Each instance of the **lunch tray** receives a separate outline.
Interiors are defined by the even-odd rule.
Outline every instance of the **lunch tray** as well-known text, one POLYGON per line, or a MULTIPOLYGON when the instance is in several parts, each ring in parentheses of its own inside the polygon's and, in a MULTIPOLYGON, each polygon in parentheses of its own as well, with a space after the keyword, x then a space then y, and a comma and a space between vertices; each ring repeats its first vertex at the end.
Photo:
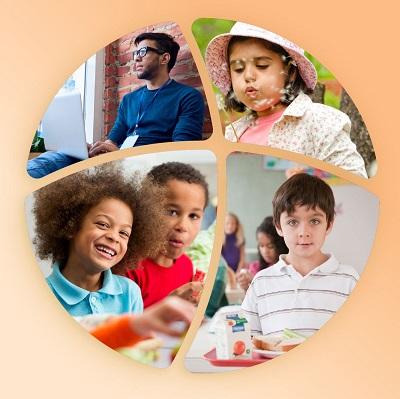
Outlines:
POLYGON ((263 357, 259 354, 254 352, 252 354, 252 358, 232 359, 218 359, 216 356, 216 350, 215 348, 203 355, 203 358, 213 365, 219 367, 248 367, 263 363, 272 359, 270 359, 263 357))

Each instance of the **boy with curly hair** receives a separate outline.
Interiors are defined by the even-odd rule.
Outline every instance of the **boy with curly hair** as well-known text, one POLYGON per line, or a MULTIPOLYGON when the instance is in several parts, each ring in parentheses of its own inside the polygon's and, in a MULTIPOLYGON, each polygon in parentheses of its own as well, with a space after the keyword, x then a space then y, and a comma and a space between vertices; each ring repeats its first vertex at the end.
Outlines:
POLYGON ((194 240, 200 230, 205 207, 207 206, 209 193, 208 186, 204 176, 196 169, 188 164, 177 162, 167 162, 152 168, 146 177, 158 186, 166 190, 166 197, 164 221, 169 225, 164 248, 158 252, 156 256, 150 257, 141 262, 140 267, 126 272, 126 276, 136 282, 141 290, 145 308, 169 295, 174 294, 194 301, 202 287, 202 282, 193 282, 194 270, 192 261, 184 252, 194 240))
POLYGON ((273 219, 278 234, 283 237, 289 253, 281 256, 276 264, 258 272, 255 276, 246 294, 242 307, 250 321, 252 333, 266 335, 281 334, 286 328, 307 336, 319 330, 323 324, 331 318, 352 292, 359 277, 355 269, 351 266, 340 263, 332 254, 325 254, 321 250, 327 236, 333 228, 335 201, 331 187, 318 177, 300 173, 292 176, 279 187, 273 199, 273 219))
POLYGON ((144 308, 139 287, 127 278, 113 274, 110 269, 125 269, 126 265, 135 265, 140 259, 150 256, 161 248, 165 234, 162 211, 162 192, 148 181, 143 184, 139 183, 138 177, 126 176, 118 166, 105 164, 92 169, 77 173, 50 184, 36 192, 33 212, 36 219, 36 237, 34 242, 40 259, 52 258, 53 263, 52 272, 47 279, 48 284, 63 307, 73 316, 81 316, 100 313, 120 314, 125 313, 141 313, 144 308))

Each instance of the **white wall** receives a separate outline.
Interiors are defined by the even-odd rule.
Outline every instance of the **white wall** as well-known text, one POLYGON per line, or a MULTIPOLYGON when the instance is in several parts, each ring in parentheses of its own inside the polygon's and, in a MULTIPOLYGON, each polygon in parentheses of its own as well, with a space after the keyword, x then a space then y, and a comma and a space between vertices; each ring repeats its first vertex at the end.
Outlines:
POLYGON ((364 189, 355 185, 347 184, 349 185, 340 185, 332 187, 335 196, 337 213, 332 231, 326 241, 324 248, 325 251, 334 253, 337 258, 343 263, 353 265, 359 273, 363 270, 370 254, 374 240, 378 221, 379 211, 379 202, 378 198, 364 189))

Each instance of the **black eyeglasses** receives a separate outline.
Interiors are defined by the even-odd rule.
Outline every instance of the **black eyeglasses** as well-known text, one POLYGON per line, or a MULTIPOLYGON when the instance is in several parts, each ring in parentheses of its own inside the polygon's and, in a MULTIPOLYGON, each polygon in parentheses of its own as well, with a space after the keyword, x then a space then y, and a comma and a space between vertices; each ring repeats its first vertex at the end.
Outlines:
POLYGON ((138 57, 142 58, 145 57, 148 51, 152 51, 160 55, 164 54, 166 52, 159 50, 159 49, 148 46, 144 46, 137 50, 133 51, 133 56, 135 60, 138 57))

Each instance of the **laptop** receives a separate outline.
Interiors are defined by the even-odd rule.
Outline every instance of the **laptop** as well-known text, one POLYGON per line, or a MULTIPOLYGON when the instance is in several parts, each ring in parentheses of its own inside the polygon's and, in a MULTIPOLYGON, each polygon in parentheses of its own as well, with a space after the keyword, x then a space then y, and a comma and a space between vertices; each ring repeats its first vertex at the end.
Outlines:
POLYGON ((69 92, 56 95, 47 110, 42 120, 42 136, 47 150, 57 151, 82 160, 88 158, 88 153, 82 107, 81 96, 80 92, 76 91, 69 92))

